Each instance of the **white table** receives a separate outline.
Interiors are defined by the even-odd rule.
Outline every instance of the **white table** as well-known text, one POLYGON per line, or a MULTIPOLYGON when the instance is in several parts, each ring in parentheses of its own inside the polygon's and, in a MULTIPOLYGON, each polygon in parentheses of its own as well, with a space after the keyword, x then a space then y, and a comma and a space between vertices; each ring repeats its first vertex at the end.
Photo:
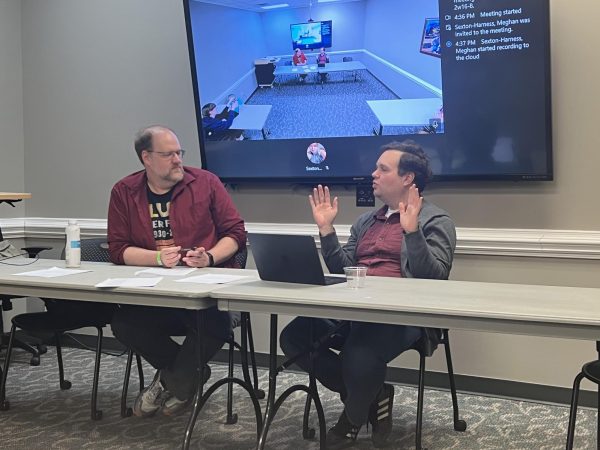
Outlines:
MULTIPOLYGON (((202 311, 216 305, 216 300, 209 298, 209 293, 220 285, 212 284, 180 283, 173 280, 183 277, 164 277, 155 287, 121 288, 97 288, 93 286, 109 278, 125 278, 134 277, 135 272, 147 268, 132 266, 119 266, 106 263, 82 262, 81 269, 89 269, 89 272, 53 278, 46 278, 15 275, 16 274, 55 266, 64 268, 64 262, 59 260, 34 260, 23 258, 13 258, 10 264, 25 264, 35 261, 31 264, 19 266, 0 264, 0 293, 4 294, 73 300, 177 308, 198 311, 197 320, 197 337, 201 337, 200 330, 204 329, 202 311)), ((182 446, 186 450, 189 446, 194 425, 199 411, 206 400, 214 391, 212 388, 203 396, 203 383, 200 382, 194 400, 194 406, 185 433, 182 446)), ((237 269, 206 268, 197 270, 188 276, 198 275, 204 273, 228 273, 238 275, 246 275, 256 279, 256 272, 237 269)), ((258 402, 251 388, 241 384, 249 393, 257 411, 258 402)), ((199 353, 198 358, 200 362, 199 367, 204 367, 204 356, 202 350, 203 345, 198 345, 199 353)), ((222 385, 224 380, 219 380, 217 384, 222 385)), ((257 416, 257 424, 262 423, 257 416)))
MULTIPOLYGON (((263 139, 267 139, 267 134, 265 130, 265 125, 273 105, 254 105, 244 104, 239 106, 239 114, 234 119, 229 129, 244 130, 258 130, 262 132, 263 139)), ((219 111, 223 111, 226 105, 218 105, 219 111)))
MULTIPOLYGON (((211 292, 211 297, 217 299, 219 309, 266 313, 271 314, 269 391, 265 423, 259 442, 259 448, 263 448, 272 416, 276 384, 277 314, 408 325, 429 327, 579 339, 600 340, 600 289, 529 285, 374 277, 367 277, 365 288, 351 289, 345 284, 326 286, 314 286, 257 281, 221 287, 211 292)), ((321 438, 325 430, 320 418, 321 438)))
POLYGON ((371 100, 366 102, 377 118, 380 124, 379 134, 382 135, 385 126, 424 126, 429 125, 429 120, 438 117, 443 103, 442 98, 436 98, 408 99, 384 100, 371 100))
POLYGON ((274 73, 275 76, 284 75, 298 75, 314 73, 326 73, 350 71, 355 73, 360 70, 366 70, 366 66, 360 61, 349 61, 345 62, 327 63, 322 67, 320 67, 316 64, 308 64, 300 66, 291 66, 285 65, 276 67, 274 73))

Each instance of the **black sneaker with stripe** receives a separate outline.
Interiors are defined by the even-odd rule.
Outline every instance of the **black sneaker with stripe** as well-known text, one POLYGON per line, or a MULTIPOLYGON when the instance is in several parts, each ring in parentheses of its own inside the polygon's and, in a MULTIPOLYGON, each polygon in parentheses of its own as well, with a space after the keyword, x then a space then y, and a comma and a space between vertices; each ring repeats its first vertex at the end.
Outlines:
POLYGON ((377 448, 385 447, 392 430, 392 413, 394 393, 394 387, 389 384, 384 384, 377 395, 375 400, 370 407, 368 420, 372 427, 372 439, 373 445, 377 448))
POLYGON ((329 430, 326 437, 327 447, 329 450, 346 448, 351 446, 355 443, 358 434, 360 430, 360 426, 353 425, 349 420, 344 410, 343 411, 336 425, 329 430))

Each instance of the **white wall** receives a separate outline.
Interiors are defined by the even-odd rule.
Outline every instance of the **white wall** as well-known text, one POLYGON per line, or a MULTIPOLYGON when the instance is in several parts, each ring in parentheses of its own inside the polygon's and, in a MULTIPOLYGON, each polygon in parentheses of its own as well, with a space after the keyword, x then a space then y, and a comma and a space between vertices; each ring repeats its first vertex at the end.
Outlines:
POLYGON ((47 217, 105 217, 110 188, 123 175, 141 168, 133 149, 133 134, 147 124, 162 123, 174 127, 185 149, 190 149, 188 162, 198 165, 199 159, 192 88, 182 2, 158 0, 23 0, 23 66, 26 186, 34 195, 28 206, 28 215, 47 217))
MULTIPOLYGON (((23 119, 13 117, 14 109, 2 101, 0 107, 3 158, 10 148, 16 169, 7 169, 2 160, 0 184, 10 177, 15 181, 4 189, 18 187, 24 169, 18 162, 24 158, 25 189, 34 193, 26 208, 28 217, 64 217, 105 218, 110 187, 117 179, 140 167, 132 148, 132 136, 139 127, 151 123, 165 123, 175 128, 190 156, 188 163, 199 165, 197 135, 182 6, 179 0, 23 0, 21 12, 18 1, 0 2, 0 96, 9 96, 20 110, 18 98, 23 91, 23 119), (19 40, 7 27, 19 35, 18 16, 22 13, 22 88, 19 78, 19 40), (16 65, 6 68, 5 60, 16 65)), ((600 61, 591 55, 587 43, 597 41, 594 27, 580 25, 584 17, 589 21, 600 17, 600 3, 596 0, 551 0, 553 107, 556 181, 547 183, 462 183, 433 186, 428 195, 451 213, 460 227, 529 228, 598 230, 600 222, 596 176, 600 162, 600 140, 597 130, 597 81, 600 77, 600 61)), ((595 356, 593 343, 453 332, 456 370, 461 373, 568 387, 581 363, 595 356)), ((458 256, 452 277, 456 279, 558 284, 600 287, 595 261, 547 260, 524 258, 458 256)), ((247 222, 308 223, 310 219, 305 190, 281 186, 276 189, 246 185, 231 194, 247 222)), ((351 223, 362 210, 354 208, 354 190, 335 189, 341 198, 339 223, 351 223)), ((0 218, 12 213, 5 207, 0 210, 0 218)), ((265 332, 265 326, 255 326, 256 333, 265 332)))
MULTIPOLYGON (((19 0, 1 0, 0 5, 0 191, 9 192, 22 192, 24 188, 23 116, 22 86, 21 35, 21 9, 19 0)), ((22 205, 18 208, 11 208, 5 205, 0 205, 0 217, 19 217, 24 215, 22 205)))

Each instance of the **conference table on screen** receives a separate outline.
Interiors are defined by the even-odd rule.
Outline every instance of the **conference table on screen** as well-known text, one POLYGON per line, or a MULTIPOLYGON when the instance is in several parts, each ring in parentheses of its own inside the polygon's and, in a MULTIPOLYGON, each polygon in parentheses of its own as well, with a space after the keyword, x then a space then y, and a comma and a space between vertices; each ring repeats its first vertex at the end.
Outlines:
POLYGON ((382 135, 385 127, 396 126, 426 126, 430 125, 430 120, 438 117, 443 104, 441 98, 437 97, 433 98, 407 99, 381 100, 368 100, 367 104, 377 118, 380 124, 379 131, 379 135, 382 135))
MULTIPOLYGON (((258 280, 223 286, 211 292, 210 296, 218 302, 218 309, 270 314, 270 332, 269 385, 266 411, 258 448, 264 448, 275 402, 278 339, 277 316, 281 314, 293 316, 322 317, 343 320, 410 325, 439 328, 590 340, 596 341, 596 349, 600 338, 600 289, 569 287, 438 280, 367 277, 365 288, 351 289, 345 283, 328 286, 315 286, 270 282, 258 280)), ((319 419, 319 427, 323 437, 324 425, 319 419)))
POLYGON ((316 64, 308 64, 300 66, 278 65, 275 69, 274 74, 275 76, 290 75, 303 75, 322 73, 345 72, 356 72, 362 70, 366 70, 366 66, 360 61, 349 61, 345 62, 327 63, 322 67, 320 67, 316 64))
MULTIPOLYGON (((51 278, 25 276, 17 274, 55 267, 64 267, 64 261, 44 259, 35 260, 19 257, 10 260, 10 264, 0 262, 0 293, 14 296, 55 298, 66 300, 99 302, 158 307, 178 308, 196 311, 197 336, 200 337, 204 319, 202 311, 216 305, 216 300, 210 298, 209 293, 219 286, 215 284, 200 284, 174 281, 183 277, 164 276, 155 287, 134 287, 98 288, 94 286, 110 278, 136 278, 136 273, 149 267, 121 266, 106 263, 82 262, 80 269, 90 271, 86 272, 51 278)), ((191 438, 195 422, 200 409, 212 392, 207 391, 203 395, 203 384, 198 382, 198 389, 195 396, 191 413, 183 440, 182 448, 189 448, 191 438)), ((234 275, 243 275, 256 280, 257 276, 254 270, 207 268, 192 272, 191 276, 203 274, 215 274, 226 273, 234 275)), ((257 413, 257 434, 260 430, 260 407, 252 388, 237 380, 240 385, 248 392, 257 413)), ((202 352, 202 345, 198 345, 198 353, 199 367, 204 367, 204 356, 202 352)), ((224 384, 224 380, 218 380, 219 385, 224 384)))

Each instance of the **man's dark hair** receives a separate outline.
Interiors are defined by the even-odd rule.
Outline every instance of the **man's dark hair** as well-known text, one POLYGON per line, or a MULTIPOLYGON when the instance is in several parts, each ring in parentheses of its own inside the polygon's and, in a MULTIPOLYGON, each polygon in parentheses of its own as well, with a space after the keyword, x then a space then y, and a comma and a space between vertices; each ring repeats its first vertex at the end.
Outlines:
POLYGON ((412 140, 406 140, 401 142, 395 141, 386 144, 381 147, 381 153, 390 150, 394 150, 403 152, 398 164, 398 174, 403 175, 407 173, 414 173, 414 183, 420 193, 424 191, 427 183, 431 179, 432 173, 429 164, 429 160, 422 147, 412 140))
POLYGON ((216 104, 214 103, 208 103, 203 106, 201 110, 202 117, 209 117, 210 113, 216 106, 216 104))
POLYGON ((134 147, 137 155, 140 161, 143 165, 142 152, 145 151, 150 151, 153 146, 153 138, 156 133, 160 132, 169 131, 175 134, 173 130, 165 126, 159 125, 151 125, 153 126, 146 127, 138 131, 135 136, 134 143, 134 147))

